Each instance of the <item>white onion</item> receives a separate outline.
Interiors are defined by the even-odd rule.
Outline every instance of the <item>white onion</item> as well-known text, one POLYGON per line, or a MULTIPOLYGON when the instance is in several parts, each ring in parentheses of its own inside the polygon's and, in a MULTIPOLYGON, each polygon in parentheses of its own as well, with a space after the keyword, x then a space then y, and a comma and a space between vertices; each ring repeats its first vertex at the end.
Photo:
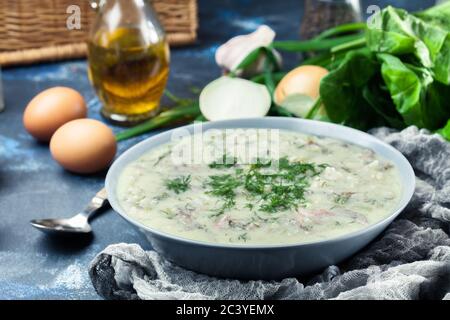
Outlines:
POLYGON ((271 98, 269 92, 265 86, 240 78, 233 78, 224 76, 209 83, 202 91, 199 99, 201 112, 205 118, 211 121, 231 119, 258 117, 262 117, 267 114, 271 105, 271 98))

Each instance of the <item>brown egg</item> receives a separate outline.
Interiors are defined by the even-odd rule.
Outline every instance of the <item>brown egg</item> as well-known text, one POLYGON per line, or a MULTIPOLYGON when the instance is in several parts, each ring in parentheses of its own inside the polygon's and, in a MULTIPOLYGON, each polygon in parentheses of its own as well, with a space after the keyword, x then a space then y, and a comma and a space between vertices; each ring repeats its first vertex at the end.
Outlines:
POLYGON ((86 105, 83 96, 73 89, 65 87, 55 87, 43 91, 37 95, 30 101, 25 110, 23 117, 23 122, 26 129, 32 136, 41 141, 49 141, 56 130, 64 124, 72 120, 86 117, 87 113, 86 105))
POLYGON ((52 156, 61 166, 70 171, 84 174, 97 172, 105 168, 110 164, 114 157, 117 149, 115 137, 111 129, 100 121, 89 119, 78 119, 69 122, 60 127, 54 134, 50 142, 50 148, 52 156))
POLYGON ((303 94, 315 100, 319 97, 320 82, 322 78, 328 74, 328 70, 319 66, 307 65, 295 68, 282 78, 277 87, 274 94, 276 103, 280 105, 286 97, 293 94, 303 94))

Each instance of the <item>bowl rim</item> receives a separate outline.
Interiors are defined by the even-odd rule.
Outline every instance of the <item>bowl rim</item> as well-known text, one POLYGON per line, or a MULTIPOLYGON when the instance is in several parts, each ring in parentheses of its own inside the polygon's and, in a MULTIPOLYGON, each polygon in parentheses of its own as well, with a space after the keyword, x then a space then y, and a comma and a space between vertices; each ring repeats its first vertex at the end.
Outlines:
POLYGON ((114 211, 131 224, 152 234, 174 241, 192 245, 214 248, 247 250, 258 249, 274 249, 300 247, 312 246, 343 241, 360 236, 391 222, 401 213, 411 200, 415 189, 415 175, 412 166, 403 154, 390 145, 372 135, 356 129, 337 124, 319 121, 296 118, 278 117, 264 117, 262 118, 250 118, 215 121, 202 123, 204 130, 212 129, 267 128, 272 128, 331 138, 347 142, 370 149, 378 154, 373 148, 366 146, 367 144, 387 150, 395 155, 396 159, 388 159, 401 171, 400 166, 404 166, 405 177, 400 176, 402 187, 402 195, 400 201, 395 210, 379 221, 361 229, 334 237, 321 240, 280 244, 236 244, 218 243, 189 239, 162 231, 148 226, 128 216, 120 205, 115 192, 113 178, 118 178, 121 170, 127 164, 137 159, 144 153, 170 141, 170 136, 177 130, 187 130, 191 134, 199 123, 190 124, 164 131, 147 138, 131 147, 122 154, 113 162, 106 175, 105 182, 109 202, 114 211), (351 141, 333 136, 336 129, 344 135, 360 137, 361 141, 351 141), (317 134, 303 131, 302 124, 313 127, 324 134, 317 134), (285 129, 288 124, 298 125, 299 130, 285 129), (256 125, 259 123, 268 123, 264 126, 256 125))

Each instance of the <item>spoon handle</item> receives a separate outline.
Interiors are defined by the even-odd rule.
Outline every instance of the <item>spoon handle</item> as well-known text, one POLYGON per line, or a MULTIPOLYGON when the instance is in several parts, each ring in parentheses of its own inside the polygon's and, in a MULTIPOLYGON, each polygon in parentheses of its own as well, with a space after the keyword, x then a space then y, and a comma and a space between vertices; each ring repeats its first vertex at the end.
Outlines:
POLYGON ((103 188, 99 191, 98 191, 96 195, 92 198, 90 202, 87 206, 80 214, 81 215, 82 215, 88 219, 99 209, 108 203, 107 196, 106 190, 107 189, 103 188))

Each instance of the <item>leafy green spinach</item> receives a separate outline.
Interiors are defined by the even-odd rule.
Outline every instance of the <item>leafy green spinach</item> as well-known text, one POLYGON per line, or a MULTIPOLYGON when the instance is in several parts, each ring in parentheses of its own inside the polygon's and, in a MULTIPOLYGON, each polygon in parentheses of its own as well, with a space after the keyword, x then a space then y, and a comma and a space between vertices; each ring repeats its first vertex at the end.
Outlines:
MULTIPOLYGON (((345 56, 321 81, 320 96, 330 121, 365 130, 375 126, 385 125, 399 129, 409 125, 435 130, 444 126, 450 117, 450 44, 450 3, 446 3, 416 14, 411 14, 404 10, 388 7, 379 12, 365 31, 366 37, 366 47, 346 51, 345 56)), ((439 133, 450 140, 450 123, 439 131, 439 133)))

